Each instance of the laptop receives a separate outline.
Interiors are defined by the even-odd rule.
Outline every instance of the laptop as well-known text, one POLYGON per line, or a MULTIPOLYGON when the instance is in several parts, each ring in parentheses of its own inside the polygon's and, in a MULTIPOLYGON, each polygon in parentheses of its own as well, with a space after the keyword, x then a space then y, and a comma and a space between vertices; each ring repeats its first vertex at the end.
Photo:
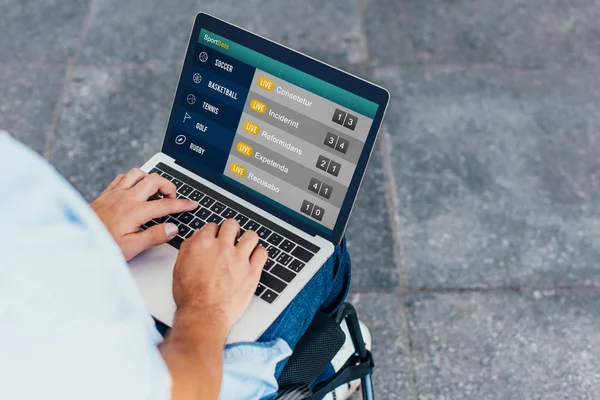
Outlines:
POLYGON ((253 299, 245 314, 233 327, 226 342, 255 341, 297 295, 333 252, 342 239, 389 100, 389 93, 383 88, 279 44, 209 15, 201 13, 196 16, 174 100, 161 152, 154 155, 141 169, 150 173, 156 172, 175 183, 179 197, 197 201, 200 206, 197 210, 146 222, 142 229, 168 221, 179 225, 179 235, 168 243, 149 250, 130 261, 131 270, 149 311, 158 320, 171 327, 176 308, 172 295, 172 273, 180 245, 196 230, 211 222, 221 223, 228 218, 235 218, 240 224, 242 231, 255 230, 269 255, 253 299))

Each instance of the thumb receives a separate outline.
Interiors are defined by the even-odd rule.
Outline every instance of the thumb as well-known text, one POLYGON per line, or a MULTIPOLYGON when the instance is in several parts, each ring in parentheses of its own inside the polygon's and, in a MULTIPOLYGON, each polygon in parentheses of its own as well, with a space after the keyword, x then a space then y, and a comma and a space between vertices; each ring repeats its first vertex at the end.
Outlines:
POLYGON ((123 251, 127 260, 129 260, 145 250, 155 246, 163 244, 174 238, 178 233, 178 226, 172 223, 166 223, 153 226, 141 232, 127 235, 123 243, 123 251))

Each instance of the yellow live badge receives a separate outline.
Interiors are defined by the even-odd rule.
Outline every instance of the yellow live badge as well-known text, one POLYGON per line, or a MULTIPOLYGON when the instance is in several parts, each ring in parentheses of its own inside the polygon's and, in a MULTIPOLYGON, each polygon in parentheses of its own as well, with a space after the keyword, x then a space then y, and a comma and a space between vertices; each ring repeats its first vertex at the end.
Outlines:
POLYGON ((257 100, 252 100, 250 103, 250 108, 255 111, 259 113, 264 114, 267 110, 267 105, 257 100))
POLYGON ((237 151, 247 156, 251 156, 253 154, 253 150, 252 146, 242 142, 239 142, 237 145, 237 151))
POLYGON ((244 124, 244 129, 248 132, 254 135, 258 135, 260 131, 260 127, 257 125, 249 121, 246 121, 244 124))
POLYGON ((260 77, 257 83, 258 83, 258 86, 266 90, 271 91, 273 90, 274 86, 274 82, 264 77, 260 77))
POLYGON ((236 163, 232 163, 230 167, 230 168, 233 173, 242 177, 245 176, 246 172, 246 169, 238 164, 236 163))

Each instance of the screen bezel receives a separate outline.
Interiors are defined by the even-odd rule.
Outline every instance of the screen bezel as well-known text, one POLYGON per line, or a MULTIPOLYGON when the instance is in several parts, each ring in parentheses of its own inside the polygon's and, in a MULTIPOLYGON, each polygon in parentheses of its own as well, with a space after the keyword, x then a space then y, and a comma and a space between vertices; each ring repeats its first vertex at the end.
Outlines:
POLYGON ((176 163, 231 192, 256 206, 261 208, 301 230, 315 236, 320 236, 337 245, 341 242, 344 233, 372 152, 389 100, 389 92, 383 88, 265 38, 204 13, 199 13, 196 18, 187 49, 162 148, 162 152, 173 158, 176 163), (223 175, 219 175, 195 169, 193 163, 180 158, 170 150, 175 148, 169 146, 168 141, 172 134, 177 102, 184 88, 184 79, 193 61, 195 47, 198 41, 198 36, 202 28, 261 53, 265 55, 369 100, 377 104, 378 108, 342 205, 334 229, 330 230, 326 227, 319 228, 287 213, 235 185, 230 184, 222 179, 223 175))

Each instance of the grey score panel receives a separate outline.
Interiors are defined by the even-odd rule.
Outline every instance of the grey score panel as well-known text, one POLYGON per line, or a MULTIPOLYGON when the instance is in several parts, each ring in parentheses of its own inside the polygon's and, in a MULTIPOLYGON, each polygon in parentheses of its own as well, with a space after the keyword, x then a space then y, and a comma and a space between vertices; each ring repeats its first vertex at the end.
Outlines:
POLYGON ((248 97, 243 111, 284 131, 300 138, 305 141, 321 148, 325 151, 332 151, 338 156, 354 164, 358 163, 364 144, 364 142, 344 134, 295 111, 274 102, 255 93, 251 92, 248 97), (343 153, 330 148, 325 145, 325 139, 329 132, 348 141, 346 153, 343 153), (252 100, 257 100, 267 105, 267 111, 263 114, 255 111, 250 108, 250 104, 252 100), (282 115, 291 120, 298 122, 298 129, 269 115, 271 110, 275 113, 282 115))
MULTIPOLYGON (((322 200, 332 204, 337 207, 341 207, 347 191, 347 186, 345 186, 327 176, 328 172, 322 171, 318 172, 293 161, 247 138, 237 138, 234 143, 231 153, 250 164, 266 172, 283 180, 289 184, 295 186, 308 193, 312 193, 309 188, 309 184, 312 178, 316 179, 320 182, 330 186, 330 188, 327 193, 323 192, 322 200), (248 156, 237 151, 239 142, 249 145, 253 148, 252 154, 248 156), (273 164, 265 162, 258 158, 259 156, 272 161, 286 168, 279 168, 273 164)), ((322 189, 322 185, 318 185, 317 194, 322 189)))

